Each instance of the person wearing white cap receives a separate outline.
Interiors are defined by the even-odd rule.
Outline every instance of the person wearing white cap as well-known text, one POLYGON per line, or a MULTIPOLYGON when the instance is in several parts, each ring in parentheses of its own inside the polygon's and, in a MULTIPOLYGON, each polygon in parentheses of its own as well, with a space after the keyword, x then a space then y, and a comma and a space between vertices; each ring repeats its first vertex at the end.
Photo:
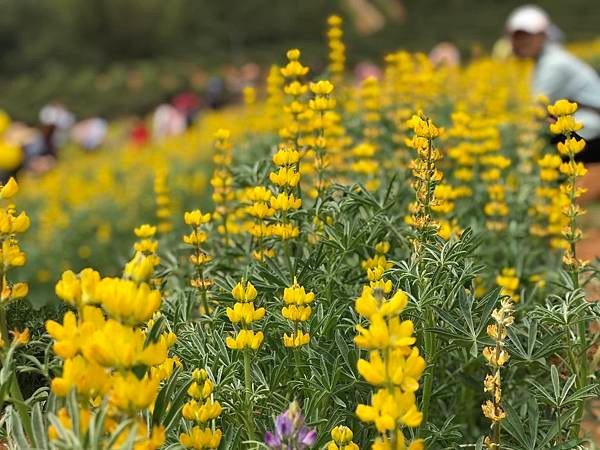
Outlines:
POLYGON ((506 23, 506 30, 510 37, 513 51, 517 57, 534 59, 535 65, 532 82, 533 95, 544 95, 552 102, 564 98, 578 103, 579 108, 575 116, 578 121, 583 122, 584 128, 578 133, 588 142, 585 150, 577 156, 584 162, 600 162, 600 78, 594 69, 565 50, 559 42, 562 38, 562 32, 554 25, 545 11, 537 5, 525 5, 513 10, 506 23))

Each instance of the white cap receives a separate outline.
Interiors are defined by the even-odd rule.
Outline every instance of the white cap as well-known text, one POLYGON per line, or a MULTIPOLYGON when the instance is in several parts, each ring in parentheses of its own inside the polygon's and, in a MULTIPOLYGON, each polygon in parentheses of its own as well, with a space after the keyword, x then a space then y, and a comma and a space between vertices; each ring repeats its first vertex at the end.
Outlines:
POLYGON ((534 5, 524 5, 515 9, 508 18, 506 24, 506 29, 508 33, 513 33, 517 31, 523 31, 531 34, 535 34, 543 32, 547 32, 551 25, 550 19, 547 13, 541 7, 534 5))

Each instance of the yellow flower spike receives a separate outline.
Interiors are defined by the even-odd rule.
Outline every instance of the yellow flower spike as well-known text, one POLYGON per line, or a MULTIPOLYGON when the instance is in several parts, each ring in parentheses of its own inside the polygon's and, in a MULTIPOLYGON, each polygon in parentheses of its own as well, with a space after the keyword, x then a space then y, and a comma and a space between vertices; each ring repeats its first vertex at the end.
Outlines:
POLYGON ((577 103, 573 103, 564 99, 556 101, 553 105, 548 105, 547 109, 550 114, 554 116, 564 116, 573 114, 577 111, 578 107, 577 103))
POLYGON ((30 220, 25 212, 21 212, 17 217, 7 216, 7 218, 10 217, 9 221, 10 225, 6 233, 22 233, 26 231, 30 226, 30 220))
POLYGON ((52 320, 47 321, 45 326, 48 333, 54 338, 55 342, 53 348, 56 355, 64 359, 71 358, 76 354, 79 349, 79 330, 77 326, 77 322, 74 312, 68 311, 63 317, 63 323, 62 325, 52 320))
POLYGON ((30 337, 30 333, 28 328, 26 328, 26 329, 22 331, 14 330, 10 331, 10 333, 13 337, 13 342, 18 346, 23 346, 28 344, 30 337))
POLYGON ((147 256, 138 251, 131 261, 126 264, 124 271, 125 278, 131 279, 138 283, 147 282, 153 274, 155 267, 155 259, 147 256))
POLYGON ((185 212, 184 216, 184 220, 187 225, 193 226, 197 227, 203 224, 210 222, 211 218, 211 214, 209 213, 204 214, 199 210, 197 209, 190 212, 185 212))
POLYGON ((231 291, 233 298, 239 302, 245 303, 246 302, 253 302, 257 295, 257 292, 255 288, 249 280, 244 288, 243 282, 238 282, 231 291))
POLYGON ((264 339, 264 335, 262 331, 256 332, 249 330, 240 330, 238 334, 234 337, 230 337, 230 336, 226 338, 226 344, 230 349, 237 350, 251 349, 254 350, 258 349, 262 343, 264 339))
POLYGON ((294 61, 299 59, 301 54, 299 49, 291 49, 286 52, 286 55, 287 57, 290 61, 294 61))
POLYGON ((253 302, 247 302, 245 303, 236 303, 233 308, 227 308, 226 312, 228 317, 231 322, 235 324, 240 322, 243 324, 248 325, 263 318, 266 312, 264 308, 255 309, 253 302))
POLYGON ((328 25, 333 27, 336 26, 336 27, 341 25, 342 24, 342 20, 340 16, 334 15, 332 15, 328 17, 327 21, 328 25))
POLYGON ((64 397, 69 394, 72 388, 75 388, 78 394, 88 398, 92 398, 98 395, 103 395, 108 391, 110 383, 109 375, 106 369, 100 366, 89 362, 81 356, 77 356, 73 358, 65 359, 61 376, 53 379, 51 385, 52 392, 59 397, 64 397))
POLYGON ((0 188, 0 199, 9 199, 13 197, 18 192, 19 188, 19 187, 16 181, 13 177, 10 177, 7 183, 0 188))
POLYGON ((179 439, 180 443, 187 448, 200 449, 216 449, 220 444, 222 433, 220 429, 214 431, 210 428, 202 428, 199 426, 195 426, 187 433, 180 434, 179 439))
POLYGON ((583 128, 583 124, 575 120, 573 116, 559 116, 556 121, 550 125, 550 131, 555 134, 567 134, 572 132, 576 132, 583 128))
POLYGON ((11 294, 11 298, 16 299, 26 297, 29 291, 29 288, 27 283, 17 283, 12 286, 11 294))
POLYGON ((313 94, 320 95, 328 95, 332 93, 334 89, 334 85, 330 81, 326 80, 321 80, 317 82, 310 82, 310 89, 313 94))
POLYGON ((82 352, 85 358, 104 367, 123 368, 130 368, 137 365, 155 366, 163 363, 167 356, 167 341, 163 338, 159 338, 158 342, 145 345, 146 335, 140 330, 130 328, 110 318, 108 321, 87 336, 86 341, 82 346, 82 352))
POLYGON ((289 336, 287 333, 283 335, 283 343, 286 348, 297 348, 309 344, 310 340, 310 334, 306 333, 301 330, 297 330, 299 331, 293 333, 289 336))
POLYGON ((26 264, 27 258, 26 254, 22 252, 18 244, 15 240, 11 239, 7 239, 2 242, 2 248, 0 252, 0 263, 4 265, 5 269, 12 267, 20 267, 26 264))
POLYGON ((159 291, 151 289, 148 284, 144 283, 137 284, 136 282, 114 278, 104 278, 98 286, 96 293, 103 307, 111 317, 118 319, 124 323, 134 325, 150 319, 159 308, 161 303, 161 295, 159 291))
POLYGON ((159 379, 150 378, 148 375, 139 380, 133 373, 128 372, 124 375, 117 372, 112 377, 109 398, 110 404, 115 407, 124 412, 136 412, 149 407, 155 400, 158 393, 159 379))
POLYGON ((220 128, 213 134, 214 139, 222 140, 226 140, 230 138, 231 134, 230 130, 221 128, 220 128))
POLYGON ((156 226, 151 226, 147 224, 144 224, 139 227, 135 228, 134 231, 135 235, 140 238, 148 238, 153 237, 156 233, 157 229, 156 226))
POLYGON ((565 142, 560 142, 556 145, 561 155, 577 154, 581 152, 586 146, 586 141, 582 139, 578 140, 575 138, 570 138, 565 140, 565 142))
POLYGON ((391 247, 389 242, 387 241, 381 241, 383 242, 378 242, 375 246, 375 250, 377 254, 382 255, 387 254, 389 251, 391 247))

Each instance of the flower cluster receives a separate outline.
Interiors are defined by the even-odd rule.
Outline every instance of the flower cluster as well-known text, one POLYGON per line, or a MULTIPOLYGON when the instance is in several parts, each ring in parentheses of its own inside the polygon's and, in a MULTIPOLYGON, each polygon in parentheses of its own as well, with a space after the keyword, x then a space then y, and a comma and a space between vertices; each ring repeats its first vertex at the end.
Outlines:
MULTIPOLYGON (((11 284, 7 277, 7 273, 14 268, 23 266, 27 260, 26 254, 21 249, 17 239, 17 235, 26 232, 30 225, 30 219, 24 211, 17 214, 16 207, 12 201, 19 188, 15 179, 11 177, 4 185, 0 185, 0 199, 6 204, 0 208, 0 307, 5 308, 7 304, 27 295, 29 286, 25 283, 17 283, 11 284)), ((1 340, 6 340, 7 336, 3 335, 1 340)))
MULTIPOLYGON (((361 295, 356 299, 355 308, 359 315, 369 321, 368 327, 357 325, 356 345, 362 349, 368 350, 368 359, 358 359, 357 368, 361 376, 376 389, 369 405, 359 404, 355 412, 361 421, 374 424, 379 434, 372 448, 380 449, 388 448, 392 442, 396 443, 396 448, 406 449, 403 427, 417 427, 421 425, 423 414, 417 410, 415 393, 419 387, 419 380, 425 368, 425 360, 420 356, 418 348, 413 346, 417 339, 413 336, 414 326, 411 320, 402 321, 399 316, 408 303, 408 297, 405 292, 398 290, 391 296, 386 295, 386 291, 391 292, 391 283, 386 283, 382 278, 384 269, 380 264, 369 270, 370 286, 364 286, 361 295)), ((409 449, 422 449, 422 441, 416 440, 410 444, 409 449)), ((379 250, 389 250, 389 243, 386 247, 379 250)))
POLYGON ((283 302, 285 305, 282 309, 282 316, 293 323, 293 330, 291 334, 284 334, 283 339, 284 346, 288 348, 297 348, 306 345, 310 342, 310 333, 302 331, 302 325, 308 321, 312 313, 312 309, 310 305, 315 300, 315 294, 312 292, 306 292, 304 287, 300 286, 294 278, 294 284, 284 289, 283 302))
POLYGON ((270 234, 282 240, 294 238, 299 235, 299 228, 293 223, 289 217, 290 213, 300 208, 302 204, 302 200, 297 195, 300 179, 300 175, 297 169, 300 158, 299 152, 290 144, 282 143, 279 148, 272 158, 273 163, 278 167, 277 171, 271 172, 269 176, 270 181, 274 184, 278 193, 269 198, 269 203, 270 209, 267 211, 272 211, 271 215, 275 215, 275 223, 269 227, 270 234))
POLYGON ((208 213, 203 214, 199 209, 184 213, 184 220, 186 224, 191 227, 191 233, 183 237, 183 242, 192 248, 192 253, 190 256, 190 260, 194 268, 195 275, 191 281, 191 285, 196 289, 200 296, 201 300, 201 312, 207 314, 209 311, 207 292, 212 283, 206 276, 206 264, 212 260, 212 256, 208 255, 203 248, 203 244, 207 241, 207 234, 201 227, 210 222, 212 214, 208 213))
POLYGON ((505 298, 501 300, 501 306, 492 312, 492 317, 496 323, 487 326, 487 333, 495 343, 494 347, 485 346, 483 350, 483 355, 491 368, 493 373, 487 375, 484 381, 484 391, 490 395, 492 399, 485 402, 482 406, 482 410, 485 417, 492 421, 492 425, 493 433, 485 439, 486 447, 492 450, 500 450, 500 422, 507 416, 500 404, 502 397, 500 369, 504 366, 509 357, 505 347, 506 329, 513 324, 514 320, 513 315, 513 306, 510 299, 505 298))
POLYGON ((358 445, 352 441, 353 437, 353 431, 348 427, 343 425, 339 425, 332 429, 331 434, 332 439, 327 446, 327 450, 359 450, 358 445))
POLYGON ((183 418, 195 424, 187 432, 180 434, 179 441, 185 448, 197 450, 214 449, 218 448, 222 435, 222 431, 214 426, 214 420, 221 414, 222 408, 219 402, 213 399, 214 383, 210 379, 205 369, 195 369, 192 374, 192 382, 187 391, 190 400, 183 405, 182 412, 183 418), (213 421, 213 426, 208 425, 213 421))
POLYGON ((552 116, 556 117, 556 121, 550 125, 550 131, 554 134, 564 135, 564 141, 557 144, 558 153, 567 160, 559 165, 559 170, 565 179, 559 188, 564 199, 561 211, 567 222, 561 232, 564 239, 567 243, 563 260, 566 266, 572 269, 574 274, 587 264, 576 256, 576 244, 582 237, 582 232, 577 226, 577 218, 586 212, 577 203, 577 198, 583 194, 584 189, 577 186, 577 180, 586 174, 587 170, 583 164, 575 160, 575 156, 585 148, 585 141, 577 136, 576 134, 584 125, 576 121, 573 115, 577 110, 577 104, 564 100, 559 100, 554 104, 548 106, 548 111, 552 116))
POLYGON ((417 157, 409 164, 414 178, 413 185, 416 195, 416 201, 410 205, 411 216, 406 218, 407 222, 420 232, 427 233, 431 230, 440 231, 439 224, 433 220, 432 215, 434 207, 443 211, 448 199, 435 199, 436 187, 442 179, 442 173, 436 168, 436 162, 441 159, 441 154, 433 145, 433 140, 440 136, 440 131, 431 120, 418 115, 413 115, 408 124, 415 134, 412 138, 406 140, 406 145, 417 151, 417 157))
POLYGON ((160 258, 157 254, 158 242, 154 237, 157 230, 157 226, 152 226, 144 224, 134 229, 134 233, 138 239, 134 244, 135 255, 126 265, 124 269, 124 278, 132 280, 136 282, 149 282, 156 268, 160 263, 160 258))
POLYGON ((309 100, 309 109, 314 112, 314 123, 313 127, 316 136, 312 144, 314 151, 314 166, 316 173, 316 177, 311 195, 315 197, 321 194, 327 188, 327 171, 329 164, 327 129, 330 122, 325 119, 326 114, 334 110, 336 103, 332 95, 335 86, 330 82, 326 80, 321 80, 314 83, 310 83, 310 90, 314 97, 309 100))
POLYGON ((156 169, 154 181, 154 189, 157 209, 156 210, 157 226, 158 232, 164 234, 170 232, 173 228, 173 224, 171 223, 172 207, 172 203, 167 179, 168 175, 165 169, 156 169))
POLYGON ((346 57, 345 56, 345 46, 342 40, 343 35, 342 24, 343 23, 342 18, 336 15, 333 15, 327 18, 327 23, 329 27, 327 34, 329 53, 329 72, 335 85, 341 85, 344 74, 346 57))
POLYGON ((276 65, 272 65, 269 72, 266 82, 267 99, 266 100, 267 113, 266 113, 269 120, 270 130, 274 132, 278 131, 282 124, 281 117, 281 112, 283 109, 284 102, 283 89, 284 79, 281 73, 281 68, 276 65))
POLYGON ((234 337, 228 336, 226 340, 226 344, 230 349, 239 350, 257 350, 260 346, 264 339, 264 335, 262 331, 255 332, 252 328, 253 323, 262 319, 265 315, 265 308, 255 308, 254 302, 257 296, 257 291, 249 280, 247 283, 239 282, 232 290, 232 295, 236 302, 232 308, 228 307, 226 311, 228 317, 232 324, 238 325, 240 329, 234 337))
POLYGON ((215 205, 214 220, 219 222, 218 231, 225 236, 226 243, 230 233, 237 231, 237 227, 233 220, 232 213, 232 201, 234 200, 233 185, 233 177, 231 171, 231 167, 233 160, 231 151, 232 147, 229 130, 221 128, 215 132, 213 145, 214 149, 213 161, 214 165, 214 169, 210 183, 213 188, 212 199, 215 205))
MULTIPOLYGON (((174 333, 152 333, 156 323, 152 318, 157 314, 161 304, 161 293, 151 288, 148 282, 154 268, 153 264, 143 262, 144 258, 152 259, 142 253, 142 247, 147 250, 155 247, 150 240, 156 230, 146 225, 136 229, 136 234, 143 239, 135 245, 139 246, 136 257, 127 266, 123 278, 102 278, 98 272, 88 268, 77 274, 71 271, 65 272, 56 286, 57 296, 76 309, 77 314, 71 311, 65 313, 62 324, 51 320, 46 323, 46 329, 54 340, 54 352, 64 360, 62 374, 53 379, 51 385, 53 393, 59 397, 66 397, 73 389, 80 400, 84 417, 106 397, 110 406, 109 417, 104 424, 104 432, 112 433, 122 418, 132 418, 137 431, 136 444, 146 449, 157 449, 164 441, 164 430, 160 428, 149 429, 140 413, 152 406, 158 393, 159 383, 171 374, 176 360, 167 357, 168 349, 175 341, 174 333)), ((52 426, 48 431, 50 439, 59 440, 64 438, 64 431, 52 426)), ((72 419, 65 409, 58 412, 64 426, 70 427, 72 419)), ((122 430, 118 437, 119 443, 128 440, 128 430, 122 430)))
POLYGON ((307 428, 297 402, 292 402, 287 410, 276 417, 274 421, 275 428, 273 432, 265 432, 264 441, 268 448, 275 450, 304 450, 312 447, 316 441, 316 430, 307 428))

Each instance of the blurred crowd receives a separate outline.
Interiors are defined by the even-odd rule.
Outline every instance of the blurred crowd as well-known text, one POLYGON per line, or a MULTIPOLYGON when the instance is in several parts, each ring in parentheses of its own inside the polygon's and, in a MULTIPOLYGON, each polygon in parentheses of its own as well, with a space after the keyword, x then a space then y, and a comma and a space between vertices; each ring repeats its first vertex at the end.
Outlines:
MULTIPOLYGON (((595 70, 565 50, 561 44, 565 36, 553 23, 547 13, 538 6, 526 5, 516 9, 507 19, 504 36, 498 40, 492 51, 492 58, 501 59, 514 56, 534 60, 535 66, 531 84, 534 97, 545 96, 550 103, 564 97, 580 105, 577 118, 586 124, 580 134, 589 142, 580 159, 588 162, 600 162, 600 79, 595 70)), ((109 132, 108 121, 100 117, 88 117, 78 121, 67 105, 57 101, 46 105, 39 112, 37 124, 31 125, 11 121, 8 115, 0 110, 0 178, 5 179, 21 170, 42 173, 52 168, 65 145, 74 145, 88 152, 94 151, 106 143, 109 132)), ((204 77, 202 94, 191 90, 176 93, 145 114, 125 120, 126 126, 125 138, 120 137, 119 144, 128 139, 134 148, 142 149, 147 143, 182 134, 207 109, 219 109, 225 105, 240 102, 245 88, 259 86, 264 77, 261 69, 257 64, 249 63, 239 68, 232 66, 224 67, 219 74, 204 77)), ((440 42, 428 54, 434 66, 460 66, 462 58, 457 46, 450 42, 440 42)), ((382 78, 381 67, 366 60, 355 65, 353 77, 357 84, 369 77, 382 78)), ((470 57, 478 56, 476 51, 470 57)))

